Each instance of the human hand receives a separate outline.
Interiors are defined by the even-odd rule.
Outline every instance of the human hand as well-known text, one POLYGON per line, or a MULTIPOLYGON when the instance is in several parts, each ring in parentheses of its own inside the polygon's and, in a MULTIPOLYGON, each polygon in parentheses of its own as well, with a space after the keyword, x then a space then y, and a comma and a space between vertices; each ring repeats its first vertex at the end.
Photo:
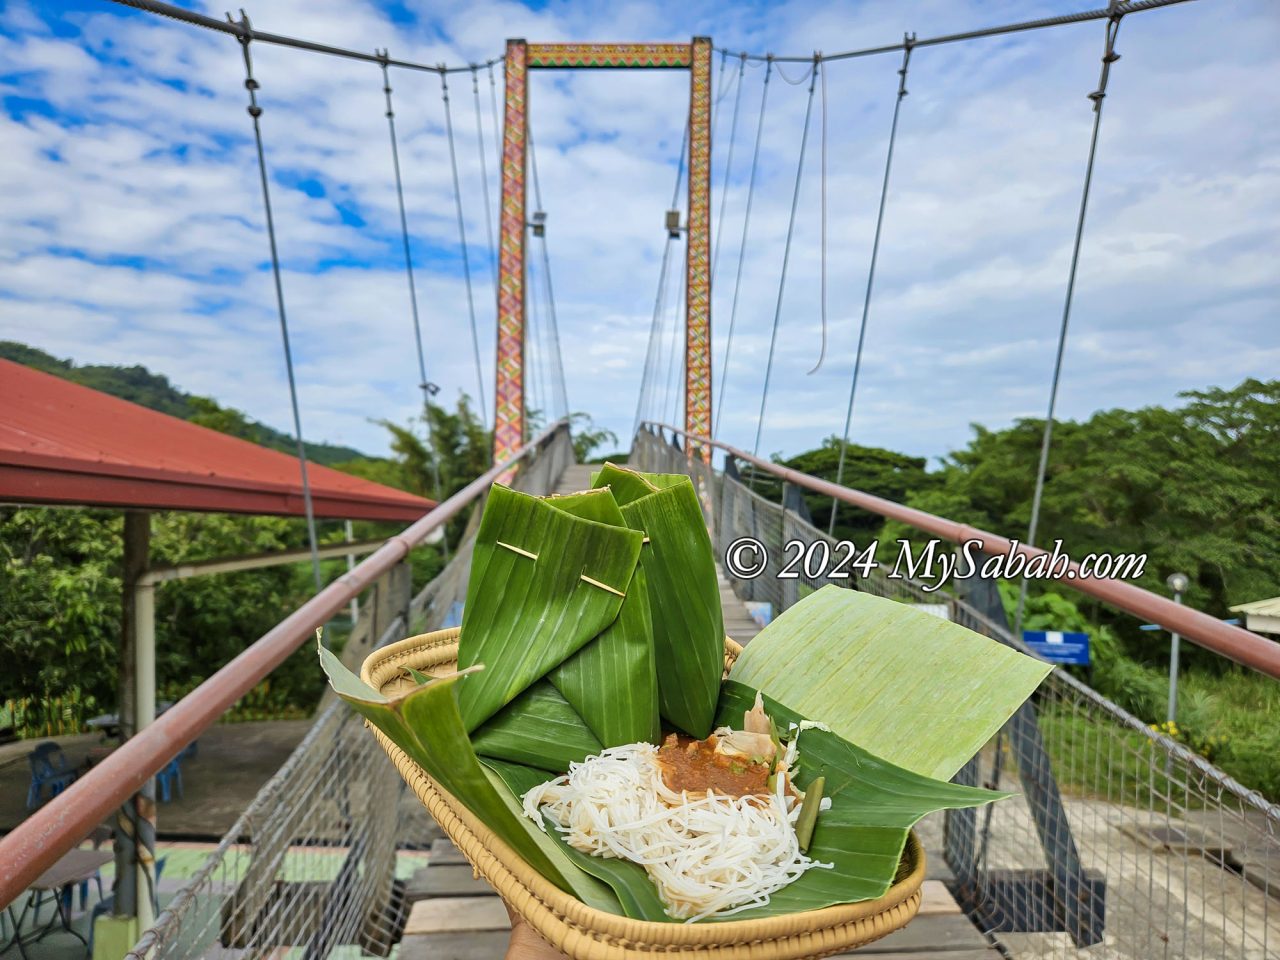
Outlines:
POLYGON ((508 948, 504 960, 566 960, 565 955, 545 941, 510 905, 503 901, 511 920, 511 935, 508 948))

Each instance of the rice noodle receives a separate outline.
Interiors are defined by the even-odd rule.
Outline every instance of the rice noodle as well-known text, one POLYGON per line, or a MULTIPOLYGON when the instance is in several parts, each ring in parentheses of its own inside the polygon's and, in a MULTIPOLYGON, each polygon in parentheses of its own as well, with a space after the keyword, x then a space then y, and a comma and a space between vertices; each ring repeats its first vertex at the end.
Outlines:
POLYGON ((664 783, 653 744, 639 743, 605 749, 601 754, 570 765, 568 774, 533 788, 523 798, 523 812, 546 830, 541 811, 577 850, 604 858, 619 858, 643 865, 672 917, 691 922, 711 916, 723 916, 768 903, 771 895, 813 867, 832 867, 803 855, 791 824, 799 809, 794 797, 785 793, 781 775, 773 795, 735 798, 709 791, 700 797, 671 791, 664 783))

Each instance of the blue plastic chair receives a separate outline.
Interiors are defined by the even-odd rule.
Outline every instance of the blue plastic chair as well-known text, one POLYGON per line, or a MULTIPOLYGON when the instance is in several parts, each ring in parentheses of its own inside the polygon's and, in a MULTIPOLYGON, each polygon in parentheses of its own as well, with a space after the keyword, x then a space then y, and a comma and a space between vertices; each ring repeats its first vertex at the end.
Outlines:
POLYGON ((60 793, 76 779, 76 772, 69 764, 60 746, 51 740, 40 744, 27 755, 31 771, 31 780, 26 803, 27 809, 35 809, 44 802, 60 793), (49 798, 44 797, 45 786, 49 788, 49 798))
POLYGON ((176 784, 179 797, 183 797, 183 788, 181 770, 178 757, 176 757, 156 774, 157 793, 161 802, 171 802, 171 786, 176 784))

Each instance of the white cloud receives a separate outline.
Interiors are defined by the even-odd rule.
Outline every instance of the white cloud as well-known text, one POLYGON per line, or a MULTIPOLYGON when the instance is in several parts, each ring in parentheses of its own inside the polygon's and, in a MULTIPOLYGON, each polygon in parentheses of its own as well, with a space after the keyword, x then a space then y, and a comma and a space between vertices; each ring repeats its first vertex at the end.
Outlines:
MULTIPOLYGON (((64 13, 15 4, 0 12, 1 113, 0 333, 84 362, 141 363, 281 428, 291 423, 240 51, 232 39, 128 10, 64 13)), ((918 50, 913 54, 854 418, 854 439, 934 457, 965 443, 971 421, 997 426, 1045 408, 1092 112, 1085 95, 1096 86, 1103 29, 1095 23, 918 50)), ((1179 390, 1274 375, 1280 350, 1277 220, 1280 216, 1280 92, 1259 80, 1277 70, 1277 25, 1262 0, 1251 0, 1223 21, 1209 4, 1190 4, 1126 19, 1107 102, 1058 411, 1077 418, 1103 407, 1170 402, 1179 390)), ((404 419, 416 410, 417 374, 379 72, 375 66, 256 44, 253 50, 306 435, 381 452, 386 437, 370 418, 404 419)), ((530 93, 570 402, 625 437, 636 409, 687 101, 686 74, 607 71, 535 74, 530 93)), ((500 0, 400 7, 395 18, 372 2, 262 0, 253 12, 257 28, 428 62, 479 62, 502 52, 504 39, 676 39, 708 33, 728 48, 806 53, 894 41, 907 28, 926 35, 1074 9, 1063 3, 854 3, 717 6, 643 2, 559 4, 536 10, 500 0)), ((834 62, 827 71, 829 350, 821 371, 808 376, 819 350, 818 114, 809 147, 761 449, 796 452, 843 427, 899 55, 834 62)), ((715 382, 728 384, 722 436, 741 447, 753 444, 807 89, 773 77, 729 371, 721 371, 763 67, 747 68, 714 299, 715 382)), ((450 398, 477 385, 438 77, 394 70, 392 78, 429 373, 450 398)), ((487 406, 493 408, 494 303, 483 194, 471 75, 449 77, 487 406)), ((477 74, 491 206, 499 201, 486 69, 477 74)), ((712 223, 716 220, 734 85, 720 105, 712 223)), ((676 383, 669 317, 655 375, 657 396, 676 383)), ((663 395, 651 411, 670 418, 676 397, 663 395)), ((679 295, 679 263, 666 299, 679 295)), ((552 392, 542 371, 531 389, 552 392)))

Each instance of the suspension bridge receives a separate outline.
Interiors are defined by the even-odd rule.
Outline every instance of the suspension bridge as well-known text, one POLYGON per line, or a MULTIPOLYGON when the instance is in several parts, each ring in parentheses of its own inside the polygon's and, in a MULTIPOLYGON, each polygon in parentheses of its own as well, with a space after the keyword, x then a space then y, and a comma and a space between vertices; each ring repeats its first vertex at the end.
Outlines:
MULTIPOLYGON (((325 700, 307 736, 193 875, 162 903, 154 855, 154 775, 355 597, 368 612, 344 655, 354 663, 376 646, 448 623, 465 596, 473 529, 452 547, 445 570, 414 595, 406 558, 451 520, 478 506, 494 481, 540 495, 584 485, 566 421, 571 414, 533 130, 529 76, 548 69, 687 71, 689 98, 633 424, 630 462, 643 469, 689 474, 699 487, 717 551, 748 535, 769 547, 769 566, 754 580, 723 579, 722 599, 731 634, 748 642, 755 627, 742 603, 766 603, 778 613, 826 581, 816 576, 777 577, 788 540, 835 546, 836 507, 848 504, 955 544, 981 538, 986 552, 1037 556, 1038 519, 1105 105, 1122 23, 1182 0, 1135 0, 1074 14, 938 36, 912 34, 873 48, 790 56, 725 50, 705 36, 678 43, 544 43, 515 39, 488 61, 454 66, 421 63, 259 31, 246 14, 221 20, 153 0, 122 0, 126 5, 229 37, 240 49, 297 447, 297 491, 307 523, 317 593, 234 660, 158 718, 152 695, 137 697, 134 734, 122 747, 0 841, 0 903, 9 904, 108 818, 131 840, 117 854, 117 905, 136 917, 131 958, 223 957, 299 948, 306 957, 448 951, 413 921, 418 904, 443 895, 428 882, 407 881, 397 867, 406 852, 430 850, 429 864, 457 863, 398 797, 404 787, 372 739, 341 703, 325 700), (1051 377, 1030 524, 1026 531, 982 531, 862 492, 847 460, 866 340, 873 327, 876 268, 890 195, 899 118, 907 108, 912 60, 924 48, 1091 21, 1099 24, 1098 84, 1082 94, 1092 114, 1051 377), (418 376, 415 385, 425 409, 433 394, 430 328, 422 315, 401 158, 393 77, 402 70, 438 75, 479 412, 492 431, 492 467, 447 498, 436 475, 435 506, 336 581, 322 583, 315 519, 339 511, 307 459, 273 211, 269 129, 253 53, 266 45, 365 63, 380 76, 418 376), (866 56, 893 60, 892 107, 835 483, 780 466, 759 455, 774 376, 802 184, 815 168, 821 184, 821 366, 827 355, 827 74, 832 65, 866 56), (766 117, 780 81, 797 88, 804 105, 752 449, 732 447, 719 439, 752 223, 766 117), (473 262, 458 158, 465 148, 481 158, 486 263, 473 262), (729 290, 724 354, 712 357, 712 282, 729 290), (730 195, 743 206, 740 238, 723 242, 730 195), (798 490, 831 498, 831 515, 811 517, 798 490), (757 477, 782 482, 780 502, 755 492, 757 477), (483 356, 481 326, 496 323, 496 356, 483 356), (711 159, 713 146, 726 155, 717 195, 711 159), (501 184, 495 198, 488 188, 490 162, 501 184), (485 392, 487 366, 495 371, 492 397, 485 392), (728 189, 745 171, 745 191, 728 189), (555 422, 543 430, 532 411, 555 422)), ((956 780, 1015 790, 1018 799, 981 812, 952 810, 921 826, 941 904, 891 955, 974 957, 1270 957, 1280 951, 1280 808, 1060 668, 956 780), (1068 793, 1058 782, 1083 768, 1092 771, 1088 794, 1068 793)), ((1269 640, 1120 581, 1082 574, 1074 564, 1057 579, 1110 609, 1141 618, 1263 675, 1280 680, 1280 647, 1269 640)), ((951 594, 872 569, 847 585, 906 602, 939 605, 953 621, 1020 649, 1026 583, 1011 623, 992 582, 975 576, 951 594)), ((502 946, 476 927, 464 956, 500 956, 502 946)), ((154 670, 154 653, 141 632, 133 638, 140 669, 154 670)))

